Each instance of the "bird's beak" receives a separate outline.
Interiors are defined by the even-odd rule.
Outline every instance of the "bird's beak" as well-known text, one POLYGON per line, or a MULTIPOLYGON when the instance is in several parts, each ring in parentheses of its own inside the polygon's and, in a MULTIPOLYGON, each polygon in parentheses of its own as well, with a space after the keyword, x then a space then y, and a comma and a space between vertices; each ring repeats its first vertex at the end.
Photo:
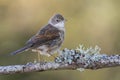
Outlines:
POLYGON ((63 20, 66 22, 67 20, 68 19, 63 20))

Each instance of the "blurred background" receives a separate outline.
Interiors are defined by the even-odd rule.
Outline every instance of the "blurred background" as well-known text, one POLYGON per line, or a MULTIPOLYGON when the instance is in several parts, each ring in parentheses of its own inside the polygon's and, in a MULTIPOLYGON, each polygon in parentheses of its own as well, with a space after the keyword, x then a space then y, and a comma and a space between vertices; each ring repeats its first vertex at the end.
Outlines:
MULTIPOLYGON (((22 47, 23 47, 25 42, 32 36, 43 26, 47 23, 48 19, 56 13, 60 13, 61 14, 68 20, 65 25, 66 29, 66 34, 64 43, 61 49, 65 48, 74 49, 80 44, 82 44, 86 47, 88 47, 97 45, 102 48, 101 53, 112 54, 119 54, 120 52, 120 0, 0 0, 0 66, 4 65, 25 64, 28 62, 33 62, 36 58, 37 60, 37 53, 33 53, 29 51, 18 55, 12 56, 11 57, 9 53, 22 47)), ((53 80, 119 80, 120 78, 120 69, 119 67, 116 67, 112 68, 108 68, 96 70, 86 70, 83 72, 78 71, 74 70, 48 71, 44 72, 37 72, 20 74, 8 75, 2 75, 0 76, 0 80, 48 80, 46 79, 53 80)))

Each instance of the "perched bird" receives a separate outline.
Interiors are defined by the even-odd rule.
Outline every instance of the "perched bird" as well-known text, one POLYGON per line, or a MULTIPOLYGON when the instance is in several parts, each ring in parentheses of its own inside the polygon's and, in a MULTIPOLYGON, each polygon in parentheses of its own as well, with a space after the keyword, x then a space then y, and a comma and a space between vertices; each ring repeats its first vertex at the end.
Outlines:
POLYGON ((37 52, 41 54, 42 55, 50 56, 56 52, 59 51, 62 44, 64 40, 65 29, 64 24, 65 24, 65 20, 63 16, 60 14, 54 14, 56 15, 52 16, 48 22, 48 24, 44 26, 32 37, 27 41, 25 46, 22 48, 18 50, 11 53, 11 55, 14 55, 20 53, 24 51, 31 50, 34 52, 37 52))

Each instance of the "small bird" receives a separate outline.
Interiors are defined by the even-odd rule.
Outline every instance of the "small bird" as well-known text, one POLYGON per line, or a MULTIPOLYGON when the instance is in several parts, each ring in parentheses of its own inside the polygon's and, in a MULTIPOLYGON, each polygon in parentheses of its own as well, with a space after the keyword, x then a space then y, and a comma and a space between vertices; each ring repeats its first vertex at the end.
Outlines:
POLYGON ((65 21, 64 17, 60 14, 56 14, 50 18, 47 25, 43 26, 35 35, 28 40, 23 48, 19 49, 18 50, 11 53, 11 55, 15 55, 24 51, 31 50, 34 52, 37 52, 41 54, 42 55, 48 56, 48 57, 55 53, 55 52, 59 52, 61 46, 64 40, 65 30, 65 26, 64 28, 65 21))

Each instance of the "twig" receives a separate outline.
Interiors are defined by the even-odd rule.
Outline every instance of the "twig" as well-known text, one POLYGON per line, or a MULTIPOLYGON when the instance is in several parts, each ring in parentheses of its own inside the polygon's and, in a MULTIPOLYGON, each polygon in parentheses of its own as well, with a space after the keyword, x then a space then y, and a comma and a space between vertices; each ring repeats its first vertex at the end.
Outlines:
POLYGON ((102 68, 106 68, 111 67, 120 66, 120 55, 112 55, 100 54, 100 50, 102 50, 97 46, 94 48, 90 48, 86 49, 82 46, 80 44, 80 47, 75 50, 64 49, 58 57, 56 57, 55 61, 51 62, 45 62, 31 63, 31 62, 24 65, 14 65, 4 66, 0 66, 0 74, 13 74, 17 73, 34 72, 39 72, 51 70, 62 70, 66 69, 70 70, 74 70, 82 68, 83 69, 91 69, 93 70, 102 68))

